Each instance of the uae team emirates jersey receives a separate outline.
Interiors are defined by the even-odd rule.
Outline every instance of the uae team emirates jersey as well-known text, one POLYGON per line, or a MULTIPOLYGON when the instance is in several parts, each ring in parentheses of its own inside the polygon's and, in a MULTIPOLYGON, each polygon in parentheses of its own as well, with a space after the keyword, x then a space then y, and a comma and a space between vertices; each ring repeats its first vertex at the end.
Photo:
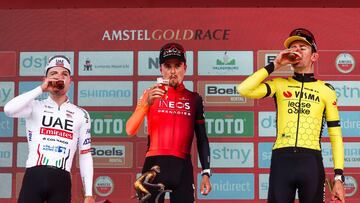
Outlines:
POLYGON ((171 155, 183 158, 189 155, 191 151, 191 147, 194 135, 194 127, 196 123, 204 123, 204 113, 202 99, 198 93, 189 91, 182 84, 174 90, 173 86, 168 88, 167 98, 160 99, 156 99, 152 105, 151 105, 147 114, 148 121, 149 147, 146 156, 167 155, 171 155))
MULTIPOLYGON (((48 165, 63 169, 70 172, 73 158, 78 147, 79 147, 79 153, 81 158, 83 155, 90 156, 91 141, 90 134, 90 119, 88 113, 84 110, 72 104, 68 101, 65 102, 60 106, 49 97, 45 100, 39 101, 34 99, 42 93, 41 87, 39 87, 29 92, 17 97, 17 99, 12 101, 5 107, 7 115, 13 117, 26 118, 26 131, 27 135, 29 152, 26 164, 27 168, 40 165, 48 165)), ((92 158, 88 160, 92 162, 92 158)))

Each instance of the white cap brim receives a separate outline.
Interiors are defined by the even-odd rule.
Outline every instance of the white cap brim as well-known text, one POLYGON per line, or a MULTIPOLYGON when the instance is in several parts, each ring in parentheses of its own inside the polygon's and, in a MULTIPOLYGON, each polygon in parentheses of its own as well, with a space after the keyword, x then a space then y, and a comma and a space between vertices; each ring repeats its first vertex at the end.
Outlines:
POLYGON ((47 72, 50 68, 57 67, 62 67, 66 69, 71 73, 71 67, 69 62, 65 56, 59 56, 57 57, 53 57, 46 66, 45 69, 45 73, 47 73, 47 72))

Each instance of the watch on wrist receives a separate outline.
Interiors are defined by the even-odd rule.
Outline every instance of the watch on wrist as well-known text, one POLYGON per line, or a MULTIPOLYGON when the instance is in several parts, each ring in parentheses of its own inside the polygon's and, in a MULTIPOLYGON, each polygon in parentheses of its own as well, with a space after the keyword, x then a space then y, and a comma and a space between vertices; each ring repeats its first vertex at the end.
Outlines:
POLYGON ((345 179, 344 175, 342 175, 336 174, 334 177, 334 181, 341 181, 339 182, 344 183, 345 181, 345 179))
POLYGON ((211 169, 205 169, 201 171, 201 176, 206 175, 209 177, 211 177, 212 173, 211 175, 211 169))

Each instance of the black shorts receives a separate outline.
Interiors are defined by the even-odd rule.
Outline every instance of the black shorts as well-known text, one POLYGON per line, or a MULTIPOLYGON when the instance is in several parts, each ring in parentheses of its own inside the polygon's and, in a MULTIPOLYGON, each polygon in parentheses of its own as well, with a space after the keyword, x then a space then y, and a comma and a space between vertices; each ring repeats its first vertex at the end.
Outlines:
POLYGON ((71 177, 69 172, 58 168, 46 166, 37 166, 35 167, 27 168, 25 172, 19 197, 18 203, 44 203, 45 201, 48 203, 71 203, 71 177))
POLYGON ((268 203, 293 203, 295 198, 296 190, 298 190, 299 199, 301 203, 323 203, 324 199, 325 175, 321 152, 319 151, 301 148, 297 148, 297 152, 293 152, 295 148, 283 148, 279 149, 273 150, 272 155, 269 180, 268 203))
MULTIPOLYGON (((160 165, 160 172, 154 179, 153 183, 161 183, 165 185, 165 189, 169 189, 173 191, 170 194, 170 203, 194 203, 194 184, 193 169, 190 157, 184 159, 173 156, 153 156, 151 157, 146 157, 142 173, 149 171, 152 166, 156 165, 160 165)), ((151 190, 152 195, 151 198, 148 202, 150 203, 154 203, 155 199, 159 192, 151 190)), ((159 203, 164 202, 164 194, 159 200, 159 203)))

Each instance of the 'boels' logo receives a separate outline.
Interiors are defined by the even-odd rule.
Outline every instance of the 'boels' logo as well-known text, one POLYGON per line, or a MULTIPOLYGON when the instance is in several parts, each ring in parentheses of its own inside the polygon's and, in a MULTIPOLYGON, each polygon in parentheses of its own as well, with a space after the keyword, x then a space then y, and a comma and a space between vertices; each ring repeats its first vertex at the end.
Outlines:
POLYGON ((237 92, 236 87, 240 82, 226 81, 199 81, 198 84, 199 93, 203 96, 204 102, 206 106, 222 106, 226 104, 227 105, 240 106, 238 105, 245 106, 251 106, 253 105, 253 101, 252 99, 248 99, 242 96, 237 92))
POLYGON ((97 194, 102 197, 108 196, 113 192, 114 188, 114 184, 112 179, 108 176, 99 176, 95 181, 95 182, 94 186, 96 194, 97 194))
POLYGON ((92 147, 91 150, 92 156, 97 157, 123 157, 124 155, 124 150, 122 148, 124 147, 112 146, 105 146, 107 147, 101 146, 95 146, 97 147, 92 147))
POLYGON ((339 72, 347 74, 353 71, 355 67, 355 60, 353 56, 351 54, 347 53, 340 53, 336 58, 336 67, 339 72))
POLYGON ((128 168, 132 167, 133 157, 133 147, 132 143, 125 142, 117 143, 106 143, 100 142, 102 143, 97 143, 93 144, 90 150, 94 161, 94 168, 128 168))

